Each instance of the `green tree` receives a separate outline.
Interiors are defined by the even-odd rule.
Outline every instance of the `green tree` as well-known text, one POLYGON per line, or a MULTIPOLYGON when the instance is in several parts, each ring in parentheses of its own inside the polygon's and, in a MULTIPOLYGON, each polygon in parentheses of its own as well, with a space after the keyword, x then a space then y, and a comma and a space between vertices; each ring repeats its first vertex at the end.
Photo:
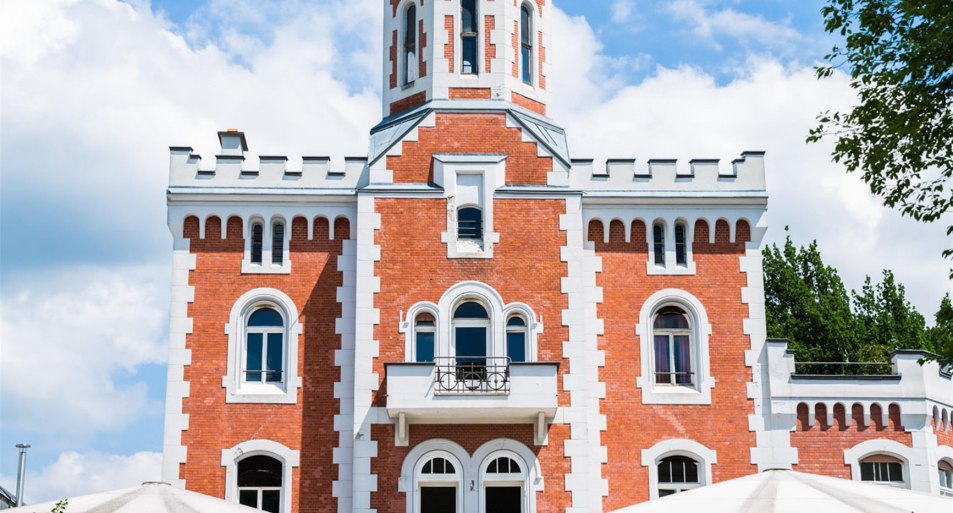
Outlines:
MULTIPOLYGON (((809 132, 808 141, 815 142, 827 136, 836 137, 833 161, 844 164, 849 172, 860 172, 873 193, 882 196, 885 203, 920 221, 931 222, 937 220, 953 206, 953 187, 946 186, 953 172, 953 0, 829 0, 822 10, 827 32, 843 37, 843 45, 835 46, 825 58, 828 64, 817 68, 818 78, 830 77, 835 69, 846 68, 860 102, 849 112, 826 112, 819 116, 819 125, 809 132)), ((944 256, 953 255, 953 250, 946 250, 944 256)), ((951 225, 946 234, 953 234, 951 225)))
POLYGON ((859 340, 848 294, 835 268, 824 264, 815 242, 806 248, 796 248, 788 236, 782 249, 773 244, 764 250, 765 300, 768 336, 787 338, 799 361, 846 361, 856 352, 859 340))
POLYGON ((883 281, 875 285, 868 275, 860 292, 853 291, 853 300, 857 330, 861 341, 857 354, 858 360, 876 362, 887 362, 892 351, 899 349, 921 349, 931 351, 933 347, 926 337, 925 319, 905 297, 905 287, 897 283, 892 272, 888 270, 883 270, 883 281))
POLYGON ((949 366, 953 365, 953 302, 951 302, 950 294, 946 294, 941 303, 939 309, 935 315, 935 326, 929 329, 926 336, 931 340, 935 352, 938 356, 938 360, 941 366, 949 366))

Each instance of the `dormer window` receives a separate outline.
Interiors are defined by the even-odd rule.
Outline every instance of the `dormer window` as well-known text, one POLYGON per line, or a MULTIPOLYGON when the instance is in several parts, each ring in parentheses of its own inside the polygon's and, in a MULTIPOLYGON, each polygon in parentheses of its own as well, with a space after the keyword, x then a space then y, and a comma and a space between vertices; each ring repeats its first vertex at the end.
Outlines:
POLYGON ((480 240, 483 236, 483 212, 478 208, 470 206, 460 208, 458 212, 458 239, 475 240, 480 240))
POLYGON ((479 74, 477 55, 478 55, 478 20, 477 15, 476 0, 461 0, 461 37, 462 67, 461 72, 464 74, 479 74))
POLYGON ((533 44, 534 34, 532 13, 528 4, 523 4, 521 8, 520 41, 521 39, 521 58, 522 80, 524 83, 532 85, 533 79, 533 44))
POLYGON ((665 232, 663 224, 658 222, 653 225, 653 246, 654 262, 657 267, 665 267, 665 238, 664 234, 665 232))
POLYGON ((251 263, 256 264, 262 264, 263 242, 263 226, 260 222, 254 224, 252 227, 251 253, 250 258, 251 263))
POLYGON ((416 28, 417 22, 416 7, 412 2, 405 12, 405 26, 403 47, 404 63, 404 78, 403 85, 407 86, 413 84, 417 77, 417 71, 418 67, 417 60, 417 32, 416 28))

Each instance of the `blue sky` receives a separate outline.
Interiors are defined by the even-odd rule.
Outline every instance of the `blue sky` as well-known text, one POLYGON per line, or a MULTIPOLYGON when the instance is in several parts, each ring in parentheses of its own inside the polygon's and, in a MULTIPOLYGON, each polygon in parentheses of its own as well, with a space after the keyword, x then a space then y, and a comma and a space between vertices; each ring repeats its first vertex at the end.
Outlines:
MULTIPOLYGON (((156 477, 161 448, 171 241, 164 221, 168 145, 191 145, 208 157, 216 152, 215 130, 236 126, 246 131, 253 154, 331 154, 334 159, 366 150, 368 129, 380 118, 381 9, 379 0, 210 0, 203 2, 129 0, 5 0, 0 6, 0 59, 3 69, 0 103, 0 341, 0 484, 12 489, 16 463, 15 442, 31 442, 29 499, 42 500, 117 487, 156 477)), ((806 146, 803 140, 818 111, 849 105, 854 99, 843 75, 818 83, 810 69, 834 43, 823 31, 818 0, 558 0, 553 65, 553 118, 568 129, 573 156, 718 157, 728 161, 747 149, 767 149, 771 199, 769 242, 783 241, 785 224, 799 245, 817 239, 826 260, 841 270, 848 287, 860 287, 864 277, 892 267, 919 309, 929 317, 950 287, 939 253, 948 241, 941 226, 921 226, 883 208, 860 181, 829 162, 830 144, 806 146)))

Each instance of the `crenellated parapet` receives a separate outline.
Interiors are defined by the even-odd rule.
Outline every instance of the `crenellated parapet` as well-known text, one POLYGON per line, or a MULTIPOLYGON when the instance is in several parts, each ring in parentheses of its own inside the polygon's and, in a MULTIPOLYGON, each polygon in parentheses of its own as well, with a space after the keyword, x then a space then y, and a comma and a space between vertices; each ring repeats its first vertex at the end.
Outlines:
POLYGON ((169 181, 170 191, 175 192, 177 188, 230 189, 253 188, 258 189, 275 189, 315 194, 324 191, 354 190, 360 185, 367 162, 367 157, 346 157, 343 168, 332 166, 331 158, 326 156, 304 156, 301 168, 292 168, 288 166, 289 159, 285 156, 259 156, 260 164, 259 169, 251 169, 246 166, 246 155, 248 148, 244 133, 233 130, 218 133, 222 151, 215 158, 215 167, 203 166, 203 159, 189 146, 170 147, 170 170, 169 181))
POLYGON ((584 191, 588 194, 661 196, 676 194, 689 194, 693 197, 708 195, 766 199, 764 152, 749 151, 726 165, 718 159, 692 159, 685 164, 676 159, 651 159, 643 163, 633 158, 615 158, 600 162, 590 159, 573 159, 570 175, 570 186, 584 191))

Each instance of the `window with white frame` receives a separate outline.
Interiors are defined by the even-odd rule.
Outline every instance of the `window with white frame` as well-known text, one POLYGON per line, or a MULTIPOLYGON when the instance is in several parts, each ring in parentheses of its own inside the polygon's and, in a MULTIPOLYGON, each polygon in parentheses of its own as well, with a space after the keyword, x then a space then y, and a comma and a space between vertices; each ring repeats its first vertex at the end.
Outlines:
POLYGON ((672 305, 660 308, 654 317, 653 327, 655 383, 659 385, 675 385, 692 387, 694 383, 692 329, 690 319, 687 313, 681 308, 672 305))
POLYGON ((297 402, 297 388, 301 386, 300 378, 297 374, 297 354, 298 338, 302 330, 294 304, 288 296, 278 290, 262 288, 246 292, 233 306, 225 330, 228 337, 228 353, 227 370, 222 383, 226 390, 226 402, 287 404, 297 402))
POLYGON ((534 37, 535 33, 533 25, 533 17, 531 7, 524 2, 521 7, 520 28, 520 47, 521 69, 522 81, 527 84, 532 85, 533 82, 534 68, 533 56, 534 52, 534 37))
POLYGON ((528 350, 527 346, 528 338, 528 328, 526 320, 521 315, 513 315, 507 320, 506 329, 506 354, 510 361, 517 363, 526 362, 528 350))
POLYGON ((454 309, 452 325, 453 341, 457 365, 485 365, 490 343, 491 320, 486 308, 477 301, 465 301, 454 309))
POLYGON ((434 363, 435 351, 436 326, 434 316, 428 312, 418 314, 414 322, 414 361, 418 363, 434 363))
POLYGON ((461 0, 461 31, 460 35, 461 41, 461 72, 464 74, 479 74, 478 56, 479 36, 477 4, 476 0, 461 0))
POLYGON ((284 263, 284 251, 285 229, 284 221, 277 220, 272 223, 272 264, 280 266, 284 263))
POLYGON ((262 264, 263 254, 263 246, 264 248, 263 239, 264 235, 263 232, 264 228, 262 222, 253 222, 251 229, 251 240, 250 259, 251 263, 259 265, 262 264))
POLYGON ((654 263, 656 267, 665 267, 665 232, 664 225, 660 222, 653 223, 653 251, 654 263))
POLYGON ((903 463, 900 459, 887 455, 872 455, 860 461, 860 473, 861 481, 865 481, 894 486, 902 486, 904 483, 904 474, 903 463))
POLYGON ((519 513, 525 510, 526 498, 526 471, 516 458, 506 455, 499 455, 492 458, 481 476, 482 485, 483 501, 486 513, 497 512, 510 512, 519 513))
POLYGON ((468 205, 458 209, 457 220, 457 235, 458 241, 473 241, 477 248, 482 247, 481 242, 483 238, 483 212, 479 207, 468 205))
POLYGON ((680 267, 687 267, 688 264, 687 253, 686 226, 684 222, 680 221, 675 224, 675 241, 676 265, 680 267))
POLYGON ((261 455, 253 455, 239 461, 237 474, 238 500, 240 504, 271 513, 277 513, 281 512, 283 476, 283 462, 269 456, 261 455))
POLYGON ((941 495, 949 496, 953 496, 953 464, 945 460, 938 461, 938 476, 941 495))
POLYGON ((444 189, 444 195, 447 201, 447 230, 441 234, 441 242, 447 244, 448 258, 471 258, 486 259, 493 258, 494 247, 500 240, 500 234, 495 232, 493 219, 495 191, 505 185, 505 155, 437 154, 434 158, 434 182, 444 189))
POLYGON ((701 486, 699 467, 698 461, 689 457, 680 455, 667 457, 659 461, 658 466, 658 497, 663 497, 686 491, 701 486))
POLYGON ((414 83, 417 78, 418 69, 417 56, 417 13, 416 6, 412 0, 405 12, 404 26, 403 57, 403 85, 408 86, 414 83))
POLYGON ((461 489, 461 483, 462 469, 458 468, 456 463, 450 459, 441 455, 437 455, 428 459, 421 465, 416 477, 417 495, 418 501, 416 509, 416 513, 456 513, 462 510, 461 489))
POLYGON ((242 262, 242 273, 249 274, 288 274, 291 270, 291 265, 288 253, 290 245, 286 223, 282 217, 276 216, 268 223, 263 218, 255 216, 249 223, 245 241, 245 250, 242 262))

